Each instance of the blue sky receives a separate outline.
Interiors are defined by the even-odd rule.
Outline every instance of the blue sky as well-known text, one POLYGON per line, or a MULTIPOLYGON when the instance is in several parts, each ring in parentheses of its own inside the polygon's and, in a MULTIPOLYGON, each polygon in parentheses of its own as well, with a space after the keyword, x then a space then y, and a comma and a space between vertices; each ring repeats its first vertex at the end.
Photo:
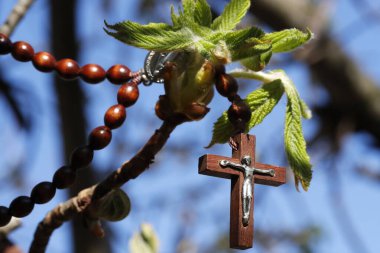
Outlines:
MULTIPOLYGON (((192 154, 173 154, 163 151, 157 158, 157 163, 139 178, 129 183, 124 188, 131 197, 133 206, 131 214, 125 221, 112 225, 118 232, 112 240, 116 253, 126 252, 129 238, 142 222, 153 223, 161 242, 161 253, 173 252, 179 232, 200 247, 210 246, 210 242, 229 229, 229 181, 197 175, 198 157, 206 153, 230 155, 229 145, 218 145, 208 150, 203 149, 209 142, 213 122, 229 106, 224 99, 216 96, 210 106, 212 110, 205 120, 180 126, 173 134, 168 144, 181 147, 182 143, 192 143, 192 154), (190 194, 194 189, 205 188, 204 194, 196 197, 196 206, 188 207, 186 201, 195 197, 190 194)), ((21 187, 14 190, 14 183, 7 181, 7 170, 1 170, 0 205, 7 205, 15 196, 27 194, 36 183, 50 179, 56 169, 67 160, 61 156, 60 142, 56 138, 60 124, 54 109, 56 102, 52 97, 51 74, 43 74, 34 70, 32 65, 16 62, 9 56, 2 56, 0 62, 5 78, 22 90, 27 88, 24 108, 33 107, 38 114, 31 136, 19 132, 2 99, 0 99, 0 124, 4 134, 0 136, 0 163, 3 169, 12 166, 20 158, 25 158, 28 162, 22 165, 25 179, 21 187), (39 103, 29 104, 36 99, 39 103)), ((338 204, 330 198, 332 192, 328 169, 327 155, 322 146, 310 150, 314 166, 314 177, 308 193, 298 193, 291 182, 279 188, 256 186, 255 227, 268 229, 288 228, 301 229, 310 224, 322 225, 323 233, 317 252, 352 252, 334 215, 334 207, 338 204)), ((370 148, 370 138, 364 134, 345 138, 343 151, 336 165, 340 172, 336 185, 342 188, 342 200, 357 231, 370 253, 380 252, 378 240, 380 221, 379 214, 380 204, 376 201, 380 196, 379 185, 357 177, 353 171, 355 165, 368 165, 378 169, 380 164, 379 151, 370 148)), ((79 39, 84 43, 79 61, 81 65, 92 62, 99 63, 106 68, 116 63, 123 63, 135 70, 141 68, 146 51, 129 48, 103 33, 103 20, 114 22, 129 19, 145 23, 156 20, 136 16, 136 0, 117 2, 108 13, 101 11, 101 1, 81 0, 78 7, 79 24, 78 29, 79 39)), ((160 123, 159 119, 150 119, 148 123, 141 115, 153 114, 153 108, 158 96, 164 92, 161 86, 155 85, 151 87, 141 87, 141 96, 137 104, 129 110, 126 125, 115 132, 114 139, 126 139, 133 145, 111 161, 110 152, 117 150, 117 143, 112 143, 108 149, 97 153, 94 162, 101 168, 107 168, 111 163, 116 166, 129 158, 147 139, 160 123)), ((257 149, 260 162, 286 166, 283 156, 283 125, 286 100, 282 100, 272 114, 259 126, 250 133, 257 135, 257 149)), ((13 36, 12 40, 26 40, 38 51, 49 51, 48 39, 50 28, 46 18, 48 0, 41 0, 36 2, 13 36)), ((377 63, 379 53, 375 41, 379 40, 379 27, 371 26, 368 31, 351 40, 345 48, 376 81, 380 76, 377 63)), ((106 83, 94 86, 82 84, 86 91, 89 106, 88 112, 91 116, 88 130, 101 124, 104 111, 115 102, 116 87, 106 83)), ((65 192, 61 192, 47 205, 37 206, 32 214, 24 219, 22 228, 11 236, 23 249, 27 249, 33 231, 41 217, 66 197, 65 192)), ((310 85, 308 73, 302 65, 296 63, 285 68, 301 91, 301 96, 311 105, 322 101, 326 95, 319 88, 310 85)), ((337 1, 331 24, 332 33, 343 43, 346 35, 341 33, 358 17, 348 1, 337 1)), ((55 233, 49 246, 48 252, 65 253, 70 251, 60 245, 68 240, 68 226, 64 225, 62 229, 55 233)), ((1 1, 0 6, 0 23, 6 17, 15 1, 1 1)), ((312 136, 318 124, 317 118, 304 123, 306 136, 312 136)), ((256 83, 243 82, 249 91, 258 87, 256 83)), ((169 13, 168 4, 160 7, 164 13, 169 13)), ((289 248, 277 248, 275 252, 289 252, 289 248)), ((246 252, 263 252, 259 247, 246 252)), ((372 5, 380 7, 379 1, 372 1, 372 5)))

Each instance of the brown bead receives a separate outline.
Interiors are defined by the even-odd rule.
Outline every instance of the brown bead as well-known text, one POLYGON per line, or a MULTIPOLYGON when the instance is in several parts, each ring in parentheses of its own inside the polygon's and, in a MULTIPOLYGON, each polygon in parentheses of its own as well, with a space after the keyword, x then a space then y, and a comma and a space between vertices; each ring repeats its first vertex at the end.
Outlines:
POLYGON ((104 148, 107 146, 108 146, 111 141, 112 137, 112 133, 110 129, 108 127, 104 126, 101 126, 96 128, 90 133, 89 138, 89 147, 95 150, 99 150, 104 148))
POLYGON ((33 64, 36 69, 42 72, 50 72, 54 70, 55 68, 56 62, 56 58, 55 60, 54 56, 47 52, 40 52, 36 54, 35 54, 33 58, 33 64))
POLYGON ((55 196, 56 190, 55 186, 51 183, 49 182, 41 182, 34 187, 31 193, 31 198, 35 204, 44 204, 48 202, 55 196))
POLYGON ((12 49, 12 56, 17 60, 22 62, 26 62, 31 61, 34 55, 34 50, 31 45, 26 42, 20 41, 14 43, 12 49))
POLYGON ((126 111, 124 106, 120 105, 114 105, 108 109, 104 117, 104 119, 105 125, 112 129, 115 129, 121 126, 124 122, 126 118, 126 111))
POLYGON ((240 127, 244 127, 247 122, 251 119, 251 111, 249 107, 244 101, 239 98, 239 99, 234 100, 228 111, 228 117, 230 122, 234 125, 240 127))
POLYGON ((116 84, 121 84, 131 79, 131 72, 129 68, 123 65, 119 64, 112 66, 107 72, 107 78, 111 83, 116 84))
POLYGON ((10 214, 15 217, 20 218, 24 217, 30 214, 32 211, 34 207, 34 203, 30 197, 24 196, 19 196, 12 201, 9 207, 10 214))
POLYGON ((193 121, 197 121, 203 119, 207 114, 210 110, 208 107, 203 104, 197 103, 195 102, 185 107, 184 112, 187 117, 191 120, 193 121))
POLYGON ((216 88, 217 90, 222 96, 227 97, 231 97, 235 96, 238 90, 238 84, 235 78, 227 74, 220 74, 216 79, 216 88))
POLYGON ((4 55, 10 53, 12 50, 12 43, 6 35, 0 33, 0 55, 4 55))
POLYGON ((124 106, 124 107, 128 107, 134 105, 139 97, 139 89, 137 85, 133 83, 128 83, 123 85, 122 85, 119 90, 117 96, 118 103, 124 106))
POLYGON ((217 78, 221 75, 226 73, 226 70, 225 65, 221 64, 218 64, 214 66, 215 70, 215 77, 217 78))
POLYGON ((99 83, 103 81, 106 77, 106 73, 104 69, 100 66, 96 64, 87 64, 81 68, 80 73, 81 78, 86 82, 93 84, 99 83))
POLYGON ((87 167, 91 164, 93 157, 94 153, 92 149, 91 148, 87 146, 82 146, 84 147, 79 147, 74 150, 71 155, 70 162, 70 167, 75 170, 87 167))
POLYGON ((160 95, 162 96, 159 96, 159 99, 155 106, 155 112, 158 118, 162 120, 166 120, 167 119, 171 116, 173 115, 173 110, 170 104, 170 102, 168 98, 164 95, 160 95))
POLYGON ((77 78, 79 74, 80 70, 80 68, 77 62, 71 59, 61 59, 63 60, 58 61, 56 65, 56 70, 61 77, 65 79, 70 80, 77 78))
POLYGON ((68 166, 64 166, 55 172, 55 173, 53 177, 53 182, 54 186, 58 189, 64 189, 70 186, 74 183, 76 178, 76 174, 75 171, 68 166))
POLYGON ((7 207, 1 206, 0 207, 0 227, 2 227, 8 224, 10 221, 12 217, 10 214, 9 209, 7 207))

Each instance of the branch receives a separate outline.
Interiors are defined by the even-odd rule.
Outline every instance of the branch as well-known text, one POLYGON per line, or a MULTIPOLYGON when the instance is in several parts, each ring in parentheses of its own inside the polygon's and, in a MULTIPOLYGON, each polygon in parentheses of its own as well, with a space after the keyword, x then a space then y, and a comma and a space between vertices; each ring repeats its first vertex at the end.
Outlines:
POLYGON ((130 180, 137 177, 146 170, 153 161, 155 156, 163 147, 169 138, 173 130, 179 125, 186 121, 181 117, 174 117, 170 120, 164 121, 161 127, 155 132, 144 146, 132 159, 125 163, 117 170, 111 174, 99 184, 86 189, 80 192, 77 196, 58 206, 48 213, 44 220, 40 222, 35 232, 33 241, 30 248, 30 253, 41 253, 45 252, 49 240, 54 230, 58 228, 65 222, 72 219, 77 214, 84 214, 90 217, 93 222, 91 229, 98 237, 104 236, 96 217, 92 216, 91 211, 91 207, 95 205, 97 201, 104 197, 113 190, 118 188, 130 180))
POLYGON ((29 251, 30 253, 45 252, 47 246, 50 238, 55 229, 59 228, 63 223, 73 218, 75 214, 83 212, 88 206, 91 202, 91 198, 94 188, 94 186, 81 191, 77 196, 61 204, 56 207, 45 216, 44 220, 40 222, 35 232, 33 241, 29 251))
POLYGON ((8 239, 8 235, 21 226, 21 220, 13 217, 11 221, 5 227, 1 227, 0 230, 0 252, 3 253, 21 253, 22 251, 12 242, 8 239))
POLYGON ((2 33, 10 37, 16 27, 21 20, 34 2, 36 1, 34 0, 19 0, 17 4, 14 7, 4 24, 0 29, 0 33, 2 33))

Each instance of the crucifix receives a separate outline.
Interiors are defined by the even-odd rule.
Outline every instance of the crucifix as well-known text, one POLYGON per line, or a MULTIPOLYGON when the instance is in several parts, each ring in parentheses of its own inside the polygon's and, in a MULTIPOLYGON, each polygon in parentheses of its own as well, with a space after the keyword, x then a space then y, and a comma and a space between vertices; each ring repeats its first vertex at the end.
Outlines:
POLYGON ((231 179, 230 219, 230 248, 245 249, 252 248, 253 242, 253 224, 254 219, 253 214, 254 202, 253 197, 254 187, 254 183, 273 186, 278 186, 286 183, 286 168, 258 163, 255 162, 255 146, 256 140, 254 135, 240 134, 232 138, 234 143, 232 153, 232 158, 225 157, 207 154, 199 158, 199 173, 201 174, 229 179, 231 179))

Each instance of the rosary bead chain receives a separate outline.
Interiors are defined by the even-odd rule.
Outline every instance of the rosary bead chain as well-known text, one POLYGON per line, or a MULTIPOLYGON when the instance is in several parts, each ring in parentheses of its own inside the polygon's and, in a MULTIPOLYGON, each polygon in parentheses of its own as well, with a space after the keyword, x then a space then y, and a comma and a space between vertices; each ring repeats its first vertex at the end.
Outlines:
POLYGON ((94 156, 94 150, 99 150, 108 146, 112 139, 112 129, 116 129, 122 125, 126 118, 126 108, 135 104, 139 97, 139 90, 138 85, 142 79, 136 76, 132 81, 121 86, 119 89, 117 97, 119 104, 110 107, 104 115, 105 126, 95 127, 88 136, 88 145, 78 147, 71 153, 69 165, 63 166, 56 171, 51 182, 42 182, 38 184, 32 189, 30 197, 26 196, 21 196, 14 199, 8 208, 0 205, 0 227, 8 224, 12 216, 21 218, 29 215, 32 211, 35 204, 44 204, 50 201, 55 195, 57 189, 64 189, 70 186, 75 182, 77 170, 87 167, 91 164, 94 156))
POLYGON ((238 84, 235 78, 230 75, 226 73, 224 65, 220 65, 215 67, 215 82, 217 91, 223 96, 228 98, 228 100, 232 103, 228 110, 228 118, 232 125, 234 125, 237 130, 241 132, 244 132, 248 123, 251 118, 252 113, 249 107, 245 101, 237 94, 238 90, 238 84))
POLYGON ((13 43, 11 41, 6 35, 0 33, 0 55, 5 55, 11 53, 14 59, 21 62, 27 62, 31 61, 36 69, 46 73, 55 70, 60 77, 67 80, 72 80, 80 77, 85 82, 92 84, 100 83, 106 79, 113 84, 119 85, 129 81, 133 78, 136 73, 134 73, 126 66, 119 64, 113 65, 106 71, 100 66, 96 64, 87 64, 81 67, 79 65, 74 59, 62 59, 57 62, 54 56, 47 52, 39 52, 35 54, 33 47, 28 43, 24 41, 20 41, 13 43))

